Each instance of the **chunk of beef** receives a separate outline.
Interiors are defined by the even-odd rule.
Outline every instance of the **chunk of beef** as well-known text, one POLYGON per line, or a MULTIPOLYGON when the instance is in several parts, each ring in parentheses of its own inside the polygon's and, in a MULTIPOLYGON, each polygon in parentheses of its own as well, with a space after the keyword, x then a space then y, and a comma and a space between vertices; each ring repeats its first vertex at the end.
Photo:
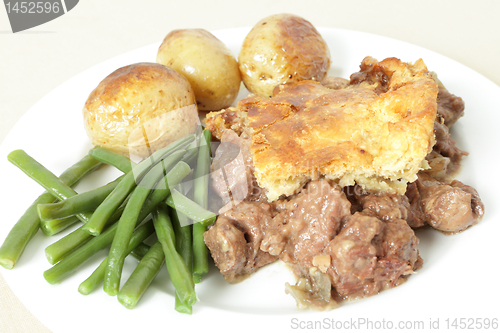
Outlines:
POLYGON ((231 283, 237 282, 242 278, 252 273, 260 267, 276 260, 278 258, 260 249, 261 243, 264 236, 261 224, 269 223, 272 217, 272 207, 267 203, 243 201, 237 205, 232 209, 227 211, 220 215, 214 225, 207 230, 204 234, 204 240, 211 253, 216 265, 224 276, 227 281, 231 283))
POLYGON ((222 198, 224 205, 233 200, 235 205, 244 200, 263 200, 265 197, 264 191, 258 185, 253 172, 253 161, 250 149, 250 137, 244 132, 239 136, 236 132, 226 129, 221 133, 221 143, 216 151, 212 166, 212 187, 217 194, 222 198))
POLYGON ((471 194, 471 207, 473 216, 477 219, 476 223, 480 221, 484 215, 484 205, 477 191, 472 187, 461 182, 457 180, 453 180, 450 185, 459 188, 465 192, 471 194))
POLYGON ((464 110, 465 106, 462 98, 456 96, 448 91, 444 86, 440 86, 437 98, 437 112, 444 120, 444 124, 449 128, 461 117, 464 115, 464 110))
POLYGON ((443 119, 445 125, 449 128, 464 114, 464 103, 462 99, 452 94, 447 90, 443 84, 438 78, 436 72, 431 72, 432 77, 438 85, 439 90, 437 98, 437 112, 439 116, 443 119))
POLYGON ((460 182, 455 180, 449 184, 442 183, 421 172, 417 184, 421 199, 421 205, 427 221, 433 228, 450 233, 462 231, 471 226, 479 222, 484 214, 484 207, 476 190, 460 182))
POLYGON ((450 158, 444 156, 433 149, 426 157, 428 163, 430 168, 424 171, 426 173, 436 179, 443 180, 449 179, 454 174, 456 174, 460 166, 460 163, 450 164, 450 158))
POLYGON ((408 214, 408 210, 410 206, 407 196, 388 193, 369 193, 361 195, 356 195, 358 201, 362 208, 363 214, 377 217, 383 221, 391 221, 396 219, 399 220, 401 219, 406 220, 408 214))
POLYGON ((415 182, 407 184, 407 189, 405 194, 408 199, 410 206, 408 210, 408 215, 406 219, 409 226, 413 228, 419 228, 427 225, 425 213, 424 213, 422 208, 420 195, 417 184, 418 180, 415 182))
POLYGON ((245 144, 234 131, 226 130, 224 132, 224 136, 226 140, 219 145, 216 151, 212 166, 211 176, 212 180, 211 184, 214 191, 223 199, 223 203, 225 204, 229 202, 231 198, 231 189, 236 189, 235 193, 246 191, 247 187, 248 177, 246 171, 243 154, 239 146, 245 144), (229 173, 229 177, 225 176, 229 173))
POLYGON ((343 190, 347 198, 351 204, 351 214, 353 214, 356 212, 361 212, 363 209, 362 204, 358 201, 358 197, 361 195, 366 194, 366 192, 362 187, 358 185, 353 185, 355 186, 347 186, 343 188, 343 190))
MULTIPOLYGON (((436 142, 432 150, 439 155, 435 155, 433 156, 444 156, 450 160, 446 168, 446 176, 450 178, 454 176, 459 170, 461 161, 463 157, 468 155, 468 153, 456 147, 456 142, 452 140, 447 126, 435 120, 434 126, 434 130, 435 134, 436 142)), ((433 157, 432 156, 428 156, 428 159, 433 157)))
POLYGON ((232 221, 226 218, 219 217, 216 222, 204 235, 205 242, 214 260, 216 265, 227 281, 232 282, 236 282, 238 276, 245 275, 246 269, 245 269, 247 258, 247 243, 244 236, 244 233, 235 226, 232 221))
POLYGON ((328 270, 333 285, 337 292, 343 297, 355 298, 371 296, 382 290, 393 287, 404 281, 406 276, 413 273, 419 259, 417 247, 419 241, 412 230, 405 221, 396 219, 385 222, 374 216, 368 216, 361 213, 355 213, 340 232, 328 245, 324 252, 331 256, 332 265, 328 270))
POLYGON ((347 197, 351 203, 351 213, 361 212, 365 215, 374 216, 384 221, 401 219, 406 221, 410 227, 415 228, 421 227, 425 225, 425 215, 422 211, 421 207, 420 196, 415 182, 407 184, 407 190, 404 196, 390 193, 369 193, 365 191, 358 185, 344 188, 347 197))
POLYGON ((330 241, 337 234, 343 219, 350 215, 350 203, 338 185, 334 185, 326 180, 310 181, 303 190, 287 201, 281 203, 278 209, 283 210, 264 226, 265 236, 261 245, 261 249, 274 255, 278 255, 284 262, 298 265, 298 275, 302 275, 299 270, 303 269, 306 275, 309 268, 313 266, 314 257, 320 254, 330 241))

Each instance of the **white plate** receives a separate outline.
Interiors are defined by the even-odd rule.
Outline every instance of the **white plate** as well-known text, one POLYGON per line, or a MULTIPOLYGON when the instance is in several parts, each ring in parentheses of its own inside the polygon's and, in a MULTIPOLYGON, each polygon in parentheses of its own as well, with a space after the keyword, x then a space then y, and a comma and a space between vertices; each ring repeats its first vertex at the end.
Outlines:
MULTIPOLYGON (((334 29, 319 29, 331 49, 332 61, 331 75, 346 77, 357 70, 362 59, 368 55, 381 59, 394 56, 408 62, 423 58, 429 69, 435 71, 448 89, 465 100, 467 113, 453 128, 452 132, 460 147, 470 152, 463 164, 463 169, 458 178, 478 190, 486 207, 486 214, 482 222, 461 234, 449 237, 429 229, 418 233, 422 243, 418 246, 425 265, 403 285, 370 298, 341 305, 339 309, 329 312, 298 311, 292 298, 284 293, 284 282, 294 280, 284 264, 278 263, 266 267, 238 285, 228 285, 214 267, 197 289, 200 300, 195 306, 192 317, 174 312, 173 289, 164 268, 134 311, 127 309, 99 289, 86 297, 77 293, 78 286, 92 271, 105 254, 95 257, 75 274, 56 286, 49 285, 41 274, 50 267, 44 256, 44 248, 62 236, 44 237, 40 232, 29 245, 17 266, 11 271, 2 270, 2 274, 14 292, 32 313, 54 332, 164 332, 173 328, 186 330, 215 328, 219 331, 253 331, 257 329, 282 332, 310 325, 325 329, 342 325, 346 329, 369 330, 386 327, 397 327, 401 324, 407 328, 421 326, 429 330, 431 323, 442 329, 455 318, 493 318, 499 315, 497 301, 500 296, 496 281, 499 275, 497 237, 500 233, 499 212, 495 202, 499 183, 496 170, 500 161, 493 145, 500 138, 497 126, 500 120, 496 107, 500 88, 479 74, 456 62, 428 50, 399 41, 364 33, 334 29)), ((21 172, 7 162, 6 155, 14 149, 24 149, 57 175, 83 156, 91 146, 83 127, 81 109, 91 90, 107 75, 118 68, 136 62, 154 62, 159 44, 154 44, 109 60, 82 73, 51 92, 30 109, 14 127, 0 148, 0 173, 3 178, 0 200, 3 206, 0 227, 0 241, 4 239, 13 224, 37 196, 42 192, 41 188, 21 172)), ((236 55, 249 28, 221 30, 215 33, 236 55)), ((106 169, 95 174, 78 186, 77 190, 82 191, 101 184, 113 177, 112 169, 106 169)), ((124 280, 133 270, 132 261, 128 261, 124 273, 124 280)))

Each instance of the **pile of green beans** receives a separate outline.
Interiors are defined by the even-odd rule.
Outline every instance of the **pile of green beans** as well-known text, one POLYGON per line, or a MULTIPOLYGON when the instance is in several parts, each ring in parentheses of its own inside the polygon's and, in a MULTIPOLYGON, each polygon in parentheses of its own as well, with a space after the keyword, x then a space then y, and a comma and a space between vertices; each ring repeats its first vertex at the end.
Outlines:
MULTIPOLYGON (((38 204, 51 203, 57 199, 48 192, 43 192, 32 204, 21 217, 11 230, 0 248, 0 265, 7 269, 13 269, 31 239, 33 238, 40 228, 40 219, 37 212, 37 208, 38 204)), ((64 183, 71 187, 87 174, 98 168, 102 164, 90 156, 86 156, 81 160, 62 173, 59 179, 64 183)))
POLYGON ((47 259, 52 266, 42 274, 49 284, 59 283, 82 267, 92 257, 109 247, 108 255, 84 282, 79 285, 78 290, 82 295, 88 295, 100 285, 106 293, 117 298, 120 303, 130 309, 134 308, 164 265, 175 289, 175 309, 181 313, 191 314, 193 305, 198 301, 194 287, 208 271, 208 251, 203 239, 203 234, 208 226, 215 222, 216 214, 207 210, 208 176, 211 160, 211 132, 205 129, 199 136, 189 135, 154 153, 137 164, 125 157, 102 147, 95 147, 81 160, 58 177, 22 150, 15 150, 8 155, 8 160, 47 190, 28 209, 14 226, 0 248, 0 265, 11 270, 19 260, 24 250, 40 228, 46 236, 53 236, 79 222, 84 223, 47 247, 45 251, 47 259), (78 181, 102 165, 110 165, 124 173, 117 179, 101 187, 79 194, 72 188, 78 181), (122 270, 126 257, 130 254, 139 260, 136 268, 125 282, 121 283, 122 270), (193 199, 189 198, 181 183, 187 177, 194 180, 193 199))

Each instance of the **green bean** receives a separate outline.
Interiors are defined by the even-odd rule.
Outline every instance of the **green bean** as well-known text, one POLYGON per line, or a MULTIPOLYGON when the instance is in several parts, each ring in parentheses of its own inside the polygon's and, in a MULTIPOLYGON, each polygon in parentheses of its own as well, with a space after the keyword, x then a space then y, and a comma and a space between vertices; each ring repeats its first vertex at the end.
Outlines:
POLYGON ((195 168, 194 191, 194 201, 202 207, 206 209, 208 206, 208 198, 209 176, 211 161, 211 151, 210 147, 211 143, 211 132, 208 130, 203 130, 203 137, 200 144, 198 156, 196 170, 195 168))
POLYGON ((189 174, 191 170, 188 164, 182 161, 181 161, 176 164, 177 165, 168 172, 167 177, 165 177, 156 184, 155 188, 149 196, 145 202, 142 208, 141 212, 141 216, 146 215, 150 213, 155 209, 157 205, 164 201, 170 194, 170 189, 176 186, 189 174))
POLYGON ((89 241, 90 241, 92 236, 85 232, 81 231, 82 225, 80 227, 45 248, 45 255, 48 262, 52 265, 54 265, 60 261, 65 258, 74 251, 84 245, 89 241))
MULTIPOLYGON (((83 230, 85 225, 83 225, 73 231, 47 247, 46 246, 45 253, 46 257, 49 263, 53 265, 63 259, 75 250, 90 240, 93 236, 87 232, 83 230)), ((108 220, 106 226, 107 227, 118 221, 124 209, 128 199, 126 199, 108 220)))
MULTIPOLYGON (((209 175, 211 160, 211 132, 208 130, 203 130, 203 139, 201 140, 198 157, 197 164, 195 171, 194 189, 193 200, 205 209, 208 207, 208 197, 209 175)), ((201 282, 201 277, 207 273, 209 268, 208 257, 209 256, 208 249, 205 243, 203 235, 207 228, 207 226, 201 223, 195 223, 193 226, 193 279, 195 283, 201 282)))
POLYGON ((82 230, 94 236, 98 236, 108 223, 109 219, 135 187, 136 185, 133 171, 130 171, 120 182, 99 206, 95 210, 91 218, 82 228, 82 230))
POLYGON ((187 306, 191 306, 195 303, 197 299, 191 274, 185 263, 175 248, 175 235, 166 207, 162 205, 153 213, 153 219, 154 225, 158 239, 162 246, 165 256, 165 261, 170 277, 180 301, 187 306))
POLYGON ((193 225, 193 279, 195 283, 200 283, 202 276, 208 273, 209 267, 209 259, 208 261, 209 254, 208 249, 205 243, 204 238, 204 234, 207 229, 208 228, 198 222, 193 225))
MULTIPOLYGON (((150 247, 142 242, 150 235, 154 232, 154 228, 151 220, 141 226, 135 230, 131 237, 130 242, 127 249, 127 255, 132 253, 133 251, 138 250, 134 253, 142 253, 141 258, 146 254, 150 247), (140 228, 146 228, 145 225, 148 224, 147 231, 142 232, 140 228)), ((106 268, 108 260, 107 256, 101 263, 87 279, 81 283, 78 289, 79 292, 84 295, 87 295, 95 289, 99 284, 103 282, 106 268)))
POLYGON ((44 279, 51 284, 60 283, 65 278, 70 275, 86 261, 95 254, 102 250, 110 245, 115 235, 117 224, 114 224, 99 236, 90 238, 81 246, 76 249, 52 267, 44 272, 44 279))
POLYGON ((107 257, 106 257, 88 278, 79 285, 78 292, 83 295, 87 295, 91 293, 103 280, 104 276, 105 268, 107 264, 107 257))
POLYGON ((89 155, 97 160, 109 165, 113 166, 122 172, 127 173, 131 171, 136 164, 128 158, 115 152, 103 147, 97 146, 89 151, 89 155))
MULTIPOLYGON (((107 247, 111 244, 115 235, 117 228, 117 223, 109 228, 99 236, 93 238, 84 245, 73 252, 51 268, 45 271, 43 275, 47 282, 51 284, 59 283, 74 272, 89 259, 94 255, 107 247)), ((150 223, 144 223, 135 231, 139 236, 141 242, 154 232, 154 229, 150 223)))
POLYGON ((103 164, 90 156, 86 155, 78 162, 69 168, 60 175, 60 180, 69 185, 72 186, 78 182, 84 176, 94 171, 103 164))
POLYGON ((106 270, 103 290, 111 296, 116 296, 119 290, 121 274, 128 244, 133 230, 137 222, 142 207, 147 197, 157 182, 162 178, 162 174, 168 172, 182 157, 185 153, 185 150, 179 150, 172 153, 162 161, 149 170, 134 190, 126 207, 118 223, 118 229, 112 244, 108 258, 108 263, 106 270))
POLYGON ((33 238, 40 228, 40 220, 37 213, 36 207, 39 202, 52 202, 56 199, 49 193, 45 192, 39 196, 25 212, 10 231, 0 248, 0 265, 7 269, 12 269, 15 265, 21 256, 30 240, 33 238))
MULTIPOLYGON (((53 195, 47 192, 43 192, 32 204, 21 217, 13 227, 5 239, 0 249, 0 265, 7 269, 12 269, 20 258, 27 245, 37 232, 40 226, 40 220, 37 213, 37 205, 40 204, 54 202, 55 199, 53 195)), ((70 186, 74 185, 81 178, 101 165, 101 163, 89 156, 86 156, 62 173, 60 177, 61 181, 70 186)))
MULTIPOLYGON (((152 212, 158 204, 164 200, 170 193, 169 184, 173 187, 182 181, 184 177, 190 173, 190 166, 183 162, 179 162, 167 175, 166 177, 157 184, 154 190, 147 199, 142 208, 139 220, 143 220, 146 216, 152 212)), ((61 260, 75 249, 89 241, 92 236, 88 233, 82 230, 84 226, 81 227, 47 247, 45 250, 46 256, 49 263, 54 264, 61 260)), ((106 226, 110 225, 119 219, 125 207, 128 200, 126 199, 114 213, 108 221, 106 226)))
MULTIPOLYGON (((45 249, 45 253, 48 261, 53 265, 64 258, 76 249, 84 244, 92 238, 93 236, 83 230, 85 225, 83 225, 73 231, 69 234, 63 237, 54 243, 50 245, 45 249)), ((124 201, 113 214, 107 222, 106 227, 108 227, 117 221, 118 221, 122 213, 129 198, 126 198, 124 201)))
POLYGON ((113 212, 131 191, 135 188, 136 184, 148 170, 166 156, 194 139, 192 135, 187 136, 178 140, 166 147, 154 153, 149 157, 145 159, 130 171, 110 194, 95 211, 90 221, 84 226, 83 230, 93 235, 99 235, 106 224, 107 219, 111 216, 113 212))
POLYGON ((191 270, 193 261, 192 254, 193 256, 192 247, 192 236, 191 225, 189 220, 184 214, 176 212, 175 210, 172 210, 171 217, 173 228, 174 228, 176 244, 176 250, 179 252, 189 270, 190 268, 191 270))
POLYGON ((192 307, 191 305, 187 305, 183 303, 182 303, 177 292, 175 292, 175 307, 174 307, 177 312, 187 314, 192 314, 192 307))
MULTIPOLYGON (((193 255, 192 232, 190 222, 185 215, 174 210, 172 210, 171 215, 172 225, 174 230, 176 243, 175 247, 178 252, 185 263, 188 270, 191 275, 192 273, 193 259, 193 255)), ((192 314, 192 307, 181 302, 177 293, 175 293, 175 310, 181 313, 192 314)))
POLYGON ((64 217, 59 219, 40 221, 40 228, 45 235, 48 236, 52 236, 62 231, 79 221, 79 219, 75 216, 71 216, 67 217, 64 217))
POLYGON ((184 157, 183 156, 183 161, 184 161, 188 164, 190 164, 195 161, 198 155, 198 151, 197 144, 198 139, 196 139, 196 140, 186 147, 186 153, 184 157))
MULTIPOLYGON (((14 150, 8 156, 8 160, 15 165, 43 187, 56 198, 60 200, 64 200, 69 197, 73 196, 77 194, 71 187, 67 185, 51 172, 30 156, 24 150, 14 150)), ((82 222, 87 223, 91 216, 90 213, 80 213, 76 215, 82 222)))
POLYGON ((193 220, 195 225, 198 223, 204 226, 208 226, 214 223, 216 218, 216 214, 207 210, 203 208, 199 205, 185 196, 175 189, 173 189, 170 194, 165 201, 167 205, 181 212, 189 218, 193 220))
POLYGON ((135 248, 131 251, 130 255, 131 255, 138 260, 141 260, 149 250, 150 246, 146 244, 142 243, 135 248))
POLYGON ((80 213, 84 213, 94 211, 111 192, 114 189, 124 176, 120 176, 119 178, 112 182, 93 190, 87 191, 68 198, 65 200, 54 203, 38 205, 38 215, 42 221, 65 218, 80 213))
POLYGON ((159 272, 163 264, 165 256, 160 242, 156 241, 151 247, 145 256, 141 260, 129 278, 118 293, 118 301, 127 308, 132 309, 134 308, 142 296, 159 272))

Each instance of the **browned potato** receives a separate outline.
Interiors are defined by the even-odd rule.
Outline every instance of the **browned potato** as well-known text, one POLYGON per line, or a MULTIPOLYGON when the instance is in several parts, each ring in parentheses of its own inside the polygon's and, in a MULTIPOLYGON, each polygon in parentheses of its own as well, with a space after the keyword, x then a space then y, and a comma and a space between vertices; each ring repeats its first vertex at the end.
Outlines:
POLYGON ((84 124, 87 132, 93 144, 108 148, 126 156, 135 156, 144 157, 178 139, 188 134, 194 133, 199 125, 199 121, 194 94, 189 82, 181 75, 174 70, 160 64, 152 63, 138 63, 120 68, 105 78, 91 93, 87 100, 83 109, 84 124))
POLYGON ((185 29, 171 31, 165 38, 158 51, 157 62, 172 68, 185 76, 193 88, 199 110, 206 110, 211 111, 229 107, 237 97, 240 86, 241 78, 237 62, 227 47, 218 39, 209 32, 202 29, 185 29))
POLYGON ((248 90, 262 96, 272 96, 273 89, 279 84, 307 79, 314 79, 320 81, 327 73, 330 63, 330 54, 327 44, 311 23, 298 16, 287 14, 278 14, 266 18, 257 23, 246 37, 239 55, 239 66, 243 81, 248 90))

